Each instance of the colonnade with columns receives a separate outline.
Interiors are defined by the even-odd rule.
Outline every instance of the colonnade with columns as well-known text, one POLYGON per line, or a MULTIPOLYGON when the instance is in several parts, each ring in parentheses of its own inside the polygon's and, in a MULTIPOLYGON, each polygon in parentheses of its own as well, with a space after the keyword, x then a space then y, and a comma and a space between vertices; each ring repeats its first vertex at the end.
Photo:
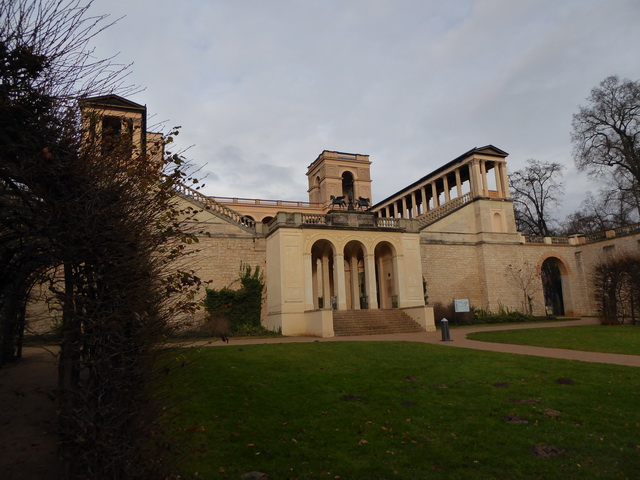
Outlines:
POLYGON ((306 283, 305 299, 306 309, 331 308, 339 310, 349 310, 391 308, 398 303, 399 289, 397 271, 397 259, 391 246, 383 241, 373 252, 368 252, 357 242, 350 242, 343 251, 335 251, 333 245, 328 241, 317 241, 311 252, 305 254, 305 278, 312 280, 306 283), (362 292, 367 300, 361 304, 362 292), (362 283, 360 273, 364 274, 362 283))
MULTIPOLYGON (((373 210, 381 217, 408 218, 417 218, 451 201, 467 195, 473 198, 481 197, 501 199, 509 198, 508 180, 505 159, 506 153, 496 149, 499 153, 493 156, 475 154, 473 150, 471 155, 455 160, 441 169, 425 177, 412 185, 374 206, 373 210)), ((475 151, 486 151, 489 147, 484 147, 475 151)))

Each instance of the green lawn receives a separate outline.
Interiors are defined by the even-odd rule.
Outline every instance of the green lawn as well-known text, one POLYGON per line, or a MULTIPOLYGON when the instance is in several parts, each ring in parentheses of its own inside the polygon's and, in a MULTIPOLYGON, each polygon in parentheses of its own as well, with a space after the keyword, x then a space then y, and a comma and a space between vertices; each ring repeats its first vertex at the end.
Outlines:
POLYGON ((518 344, 577 350, 640 355, 640 326, 613 326, 591 325, 588 326, 541 328, 484 332, 478 332, 467 335, 469 339, 500 343, 518 344))
POLYGON ((166 419, 168 429, 185 453, 182 469, 185 478, 236 479, 250 470, 268 473, 270 479, 556 479, 637 479, 640 471, 640 371, 635 368, 483 352, 436 345, 395 342, 318 342, 314 343, 216 347, 175 351, 171 393, 178 405, 166 419))

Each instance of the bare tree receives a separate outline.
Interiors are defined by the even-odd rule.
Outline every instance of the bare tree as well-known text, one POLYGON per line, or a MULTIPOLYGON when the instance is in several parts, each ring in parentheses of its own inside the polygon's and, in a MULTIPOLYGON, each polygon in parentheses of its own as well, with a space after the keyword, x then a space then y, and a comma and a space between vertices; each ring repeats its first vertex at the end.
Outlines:
POLYGON ((629 322, 636 326, 640 320, 640 258, 636 255, 627 255, 607 259, 601 262, 594 267, 592 278, 597 307, 603 324, 617 325, 629 322))
POLYGON ((20 340, 24 326, 25 302, 31 287, 41 279, 40 273, 49 269, 47 258, 56 254, 47 243, 48 234, 39 212, 42 200, 38 185, 45 185, 47 177, 61 173, 60 162, 78 153, 79 137, 76 106, 77 99, 89 95, 106 94, 118 89, 119 93, 129 93, 135 88, 124 84, 126 66, 116 64, 110 59, 95 59, 89 45, 92 38, 108 25, 105 16, 88 16, 91 1, 84 5, 80 0, 0 0, 0 210, 4 213, 0 218, 0 266, 5 274, 0 281, 0 364, 20 355, 20 340))
POLYGON ((548 236, 554 233, 556 220, 553 216, 554 210, 564 192, 564 184, 557 179, 562 176, 563 166, 557 163, 540 162, 531 158, 524 169, 513 172, 509 177, 509 184, 518 227, 521 232, 530 235, 548 236))
POLYGON ((522 294, 522 305, 523 309, 527 314, 532 315, 533 311, 533 303, 535 294, 541 289, 541 278, 536 265, 526 261, 517 266, 510 264, 506 267, 505 272, 507 276, 520 290, 522 294))
POLYGON ((637 189, 640 179, 640 81, 621 80, 616 76, 611 76, 603 80, 598 87, 594 88, 588 98, 588 105, 580 108, 578 113, 573 116, 572 141, 574 145, 574 159, 578 168, 594 175, 604 173, 609 175, 617 171, 631 179, 630 185, 637 189))
POLYGON ((34 282, 46 282, 60 305, 62 317, 58 388, 60 441, 66 465, 65 479, 162 478, 161 455, 153 451, 157 409, 153 399, 157 371, 155 354, 174 314, 195 307, 190 294, 199 281, 191 272, 176 265, 187 244, 198 240, 184 225, 183 219, 193 213, 179 208, 175 200, 175 184, 186 180, 183 158, 168 153, 158 161, 143 149, 132 153, 126 132, 104 149, 101 138, 85 134, 77 102, 91 93, 110 93, 122 79, 122 69, 106 61, 93 62, 87 42, 100 30, 101 17, 87 17, 87 8, 78 1, 52 0, 0 0, 0 326, 4 359, 16 355, 24 325, 24 304, 34 282))
POLYGON ((580 209, 569 215, 563 224, 562 231, 566 235, 579 233, 584 234, 599 232, 637 223, 640 221, 638 210, 639 200, 638 196, 640 192, 636 188, 625 186, 625 184, 616 183, 615 175, 605 181, 606 187, 600 190, 596 196, 588 192, 586 198, 583 202, 580 209))

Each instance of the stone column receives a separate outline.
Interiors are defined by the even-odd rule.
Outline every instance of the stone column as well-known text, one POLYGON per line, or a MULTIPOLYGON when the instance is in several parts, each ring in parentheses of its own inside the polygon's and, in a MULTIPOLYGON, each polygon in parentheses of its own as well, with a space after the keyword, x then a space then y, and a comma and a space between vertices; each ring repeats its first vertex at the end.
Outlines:
POLYGON ((499 198, 504 198, 503 185, 499 162, 494 162, 494 171, 496 187, 497 193, 499 198))
POLYGON ((438 207, 439 205, 437 189, 435 180, 431 184, 431 186, 433 202, 434 209, 438 207))
POLYGON ((472 198, 482 195, 481 180, 480 170, 479 165, 477 160, 473 160, 469 163, 470 183, 470 191, 472 198))
POLYGON ((351 279, 350 286, 353 310, 360 310, 359 293, 359 286, 358 263, 357 253, 352 253, 349 264, 350 266, 351 279))
POLYGON ((408 218, 414 218, 418 216, 419 214, 416 201, 416 194, 415 190, 411 192, 411 199, 412 205, 411 210, 411 214, 408 218))
POLYGON ((442 178, 443 178, 444 193, 445 199, 445 203, 450 201, 450 197, 448 181, 446 173, 442 178))
POLYGON ((341 254, 336 254, 334 258, 334 285, 336 290, 336 294, 338 298, 337 310, 347 310, 346 299, 346 293, 344 261, 344 256, 341 254))
POLYGON ((318 298, 321 294, 319 286, 318 267, 318 261, 317 257, 314 262, 312 256, 312 278, 313 302, 314 308, 319 308, 319 305, 316 304, 318 298))
POLYGON ((369 309, 378 309, 377 294, 377 290, 375 270, 375 257, 372 253, 365 256, 365 267, 366 289, 368 300, 369 309))
POLYGON ((426 193, 426 185, 422 185, 421 188, 422 200, 423 210, 422 214, 426 213, 429 209, 428 200, 426 193))
POLYGON ((510 194, 508 180, 508 175, 507 170, 506 163, 502 162, 499 163, 500 168, 502 183, 504 195, 504 198, 510 198, 510 194))
POLYGON ((459 168, 455 170, 455 176, 456 182, 457 196, 458 198, 462 197, 462 184, 461 179, 460 170, 459 168))
POLYGON ((401 199, 402 209, 401 218, 408 218, 408 211, 406 199, 406 195, 403 195, 401 199))
POLYGON ((405 297, 407 294, 405 286, 404 270, 403 265, 399 264, 403 261, 403 258, 396 255, 393 256, 392 265, 393 285, 395 295, 397 298, 397 304, 398 308, 404 307, 406 302, 405 297))
MULTIPOLYGON (((322 286, 323 290, 322 294, 323 298, 323 308, 330 308, 330 299, 331 295, 330 282, 329 259, 329 255, 324 251, 322 258, 322 286)), ((334 270, 335 268, 335 262, 334 264, 334 270)))
POLYGON ((305 310, 314 310, 314 296, 313 292, 314 278, 312 261, 313 261, 311 252, 303 254, 304 268, 304 277, 305 299, 305 310))
POLYGON ((480 161, 481 180, 482 184, 481 195, 484 196, 489 196, 487 179, 486 172, 486 162, 483 160, 480 161))

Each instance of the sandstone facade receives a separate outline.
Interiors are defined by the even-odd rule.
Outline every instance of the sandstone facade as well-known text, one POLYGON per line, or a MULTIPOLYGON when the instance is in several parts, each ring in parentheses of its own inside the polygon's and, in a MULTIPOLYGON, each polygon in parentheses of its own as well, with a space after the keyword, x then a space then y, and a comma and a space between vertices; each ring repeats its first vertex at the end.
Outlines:
MULTIPOLYGON (((592 235, 565 237, 526 237, 517 231, 507 180, 507 153, 491 145, 468 151, 387 198, 374 204, 369 156, 324 150, 308 167, 308 202, 206 196, 185 186, 179 189, 179 200, 199 211, 193 226, 200 233, 200 241, 185 260, 185 266, 194 270, 211 288, 234 287, 242 262, 263 270, 266 283, 263 312, 263 324, 291 335, 333 336, 333 311, 390 308, 404 310, 426 330, 434 330, 433 303, 450 304, 457 299, 467 299, 472 307, 493 311, 503 308, 522 311, 532 310, 533 314, 597 315, 590 275, 596 265, 610 256, 640 252, 640 225, 592 235)), ((123 122, 145 124, 134 116, 147 114, 138 105, 116 98, 108 111, 111 124, 119 115, 123 122)), ((90 105, 110 100, 102 97, 90 105)), ((142 137, 135 142, 144 145, 147 140, 142 137)))

